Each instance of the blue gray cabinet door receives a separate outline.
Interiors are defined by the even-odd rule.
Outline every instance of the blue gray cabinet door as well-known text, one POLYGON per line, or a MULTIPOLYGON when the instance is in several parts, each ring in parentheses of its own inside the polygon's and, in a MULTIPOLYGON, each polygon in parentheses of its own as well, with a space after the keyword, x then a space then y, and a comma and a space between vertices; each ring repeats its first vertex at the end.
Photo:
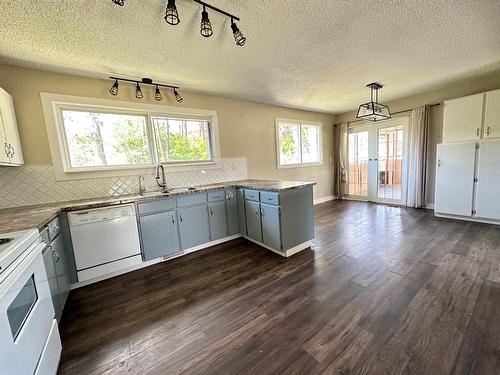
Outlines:
POLYGON ((261 211, 262 233, 262 242, 266 245, 276 250, 282 250, 281 234, 280 211, 280 207, 274 205, 270 205, 261 203, 261 211))
POLYGON ((181 247, 183 249, 190 248, 210 241, 210 230, 207 204, 195 206, 177 210, 178 217, 181 247))
POLYGON ((164 212, 160 213, 142 216, 139 219, 142 247, 143 260, 149 260, 165 256, 169 257, 174 255, 179 250, 179 246, 177 226, 177 221, 174 212, 164 212))
POLYGON ((54 264, 59 293, 60 300, 61 306, 63 310, 70 290, 70 282, 69 271, 65 248, 63 238, 60 233, 51 244, 54 257, 54 264))
POLYGON ((59 321, 62 313, 62 309, 60 299, 56 273, 54 263, 54 259, 51 247, 47 247, 43 252, 43 258, 45 269, 47 274, 48 284, 53 305, 55 313, 55 317, 57 321, 59 321))
POLYGON ((260 203, 252 201, 245 200, 245 212, 246 220, 247 236, 250 238, 259 242, 262 242, 262 231, 261 224, 260 207, 260 203))
POLYGON ((236 192, 236 188, 226 188, 226 205, 227 209, 228 229, 228 235, 232 235, 236 234, 240 232, 238 214, 238 206, 236 192))
POLYGON ((244 194, 244 190, 242 189, 236 189, 236 197, 238 210, 238 214, 239 230, 242 235, 246 235, 247 233, 246 224, 245 203, 244 194))
POLYGON ((223 201, 219 201, 217 202, 213 202, 208 204, 211 238, 212 242, 213 241, 227 236, 227 226, 228 224, 227 220, 225 202, 223 201))

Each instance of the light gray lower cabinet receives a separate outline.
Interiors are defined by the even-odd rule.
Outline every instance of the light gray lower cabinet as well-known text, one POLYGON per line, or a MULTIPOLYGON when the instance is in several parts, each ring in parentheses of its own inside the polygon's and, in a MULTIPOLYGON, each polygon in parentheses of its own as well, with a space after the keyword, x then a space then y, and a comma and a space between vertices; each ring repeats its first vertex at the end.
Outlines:
POLYGON ((70 288, 70 279, 69 270, 67 264, 66 253, 63 237, 60 233, 51 244, 53 254, 55 271, 59 293, 60 303, 61 308, 60 315, 61 315, 69 294, 70 288))
POLYGON ((211 239, 212 241, 220 239, 226 237, 228 229, 227 230, 228 223, 227 219, 225 201, 219 201, 217 202, 213 202, 208 204, 209 214, 210 227, 211 239))
POLYGON ((236 188, 226 188, 226 205, 227 211, 228 231, 228 235, 234 235, 240 233, 239 220, 238 205, 236 193, 236 188))
POLYGON ((245 200, 245 206, 246 228, 246 233, 248 237, 258 242, 262 242, 262 229, 261 222, 260 203, 255 201, 245 200))
POLYGON ((206 243, 210 241, 210 230, 208 210, 207 204, 200 205, 179 209, 177 212, 178 217, 181 248, 186 249, 206 243))
POLYGON ((174 211, 169 212, 164 212, 142 216, 139 218, 143 256, 143 260, 149 260, 161 257, 169 257, 174 255, 179 252, 180 249, 178 235, 177 219, 174 211))
POLYGON ((261 213, 262 235, 262 242, 266 245, 274 249, 278 250, 282 250, 281 233, 280 207, 272 205, 261 203, 260 206, 261 213))
POLYGON ((238 217, 239 231, 242 235, 247 235, 246 222, 245 206, 244 189, 239 188, 241 189, 236 189, 236 196, 238 213, 238 217))

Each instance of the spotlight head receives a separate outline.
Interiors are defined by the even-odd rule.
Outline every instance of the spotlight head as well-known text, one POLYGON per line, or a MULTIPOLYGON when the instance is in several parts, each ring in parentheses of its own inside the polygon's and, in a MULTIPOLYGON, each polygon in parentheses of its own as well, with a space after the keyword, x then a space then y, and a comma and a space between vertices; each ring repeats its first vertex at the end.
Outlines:
POLYGON ((231 23, 231 28, 233 32, 233 34, 235 41, 238 46, 242 46, 245 44, 246 40, 246 38, 242 33, 234 22, 231 23))
POLYGON ((175 4, 175 0, 168 0, 167 6, 166 9, 166 14, 164 18, 167 23, 171 25, 175 25, 179 24, 180 20, 179 18, 177 9, 175 4))
POLYGON ((158 86, 156 86, 155 93, 155 100, 160 101, 162 100, 162 96, 160 90, 158 86))
POLYGON ((200 32, 202 36, 206 37, 210 37, 213 33, 212 27, 210 21, 208 17, 208 13, 205 9, 205 5, 203 8, 201 20, 201 27, 200 32))
POLYGON ((118 95, 118 85, 119 87, 118 81, 116 78, 115 81, 110 90, 109 89, 110 94, 115 96, 118 95))
POLYGON ((173 92, 173 93, 175 97, 177 102, 180 103, 184 100, 183 99, 176 89, 174 87, 173 92))
POLYGON ((126 0, 112 0, 113 2, 114 3, 120 6, 124 6, 124 1, 126 0))
POLYGON ((143 94, 139 84, 137 81, 136 86, 136 97, 137 99, 141 99, 143 98, 143 94))

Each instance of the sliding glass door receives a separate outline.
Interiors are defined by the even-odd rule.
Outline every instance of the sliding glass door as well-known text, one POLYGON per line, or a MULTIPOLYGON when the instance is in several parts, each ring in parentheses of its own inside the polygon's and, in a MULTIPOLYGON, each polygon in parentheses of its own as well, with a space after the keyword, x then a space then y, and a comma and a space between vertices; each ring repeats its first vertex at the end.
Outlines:
POLYGON ((355 126, 349 129, 348 136, 348 198, 384 203, 403 204, 406 199, 406 158, 408 117, 402 117, 368 125, 355 126))

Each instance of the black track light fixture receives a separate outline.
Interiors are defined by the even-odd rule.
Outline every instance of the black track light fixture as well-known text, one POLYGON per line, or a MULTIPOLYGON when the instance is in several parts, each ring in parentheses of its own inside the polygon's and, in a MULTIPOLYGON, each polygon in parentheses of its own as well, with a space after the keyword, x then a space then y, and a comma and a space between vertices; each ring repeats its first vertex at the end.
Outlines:
POLYGON ((110 94, 115 96, 118 95, 119 88, 118 88, 119 86, 118 81, 116 78, 115 81, 113 85, 110 90, 109 89, 110 94))
POLYGON ((242 46, 245 44, 246 40, 246 38, 234 22, 234 21, 231 17, 231 27, 235 41, 238 46, 242 46))
POLYGON ((175 0, 168 0, 165 17, 164 18, 167 23, 171 25, 175 25, 179 24, 180 20, 179 18, 177 9, 175 4, 175 0))
POLYGON ((200 32, 202 36, 206 37, 210 37, 213 33, 212 27, 210 21, 208 17, 208 13, 206 10, 205 5, 203 5, 203 8, 201 20, 201 27, 200 32))
POLYGON ((126 0, 112 0, 113 2, 114 3, 120 6, 124 6, 124 1, 126 0))
POLYGON ((136 84, 136 93, 135 97, 138 99, 142 99, 143 98, 143 94, 140 86, 138 82, 136 84))
POLYGON ((155 90, 155 97, 154 95, 155 100, 160 101, 163 99, 159 88, 157 84, 155 90))
POLYGON ((184 100, 183 99, 176 89, 175 87, 173 90, 173 93, 175 97, 177 102, 180 103, 184 100))

